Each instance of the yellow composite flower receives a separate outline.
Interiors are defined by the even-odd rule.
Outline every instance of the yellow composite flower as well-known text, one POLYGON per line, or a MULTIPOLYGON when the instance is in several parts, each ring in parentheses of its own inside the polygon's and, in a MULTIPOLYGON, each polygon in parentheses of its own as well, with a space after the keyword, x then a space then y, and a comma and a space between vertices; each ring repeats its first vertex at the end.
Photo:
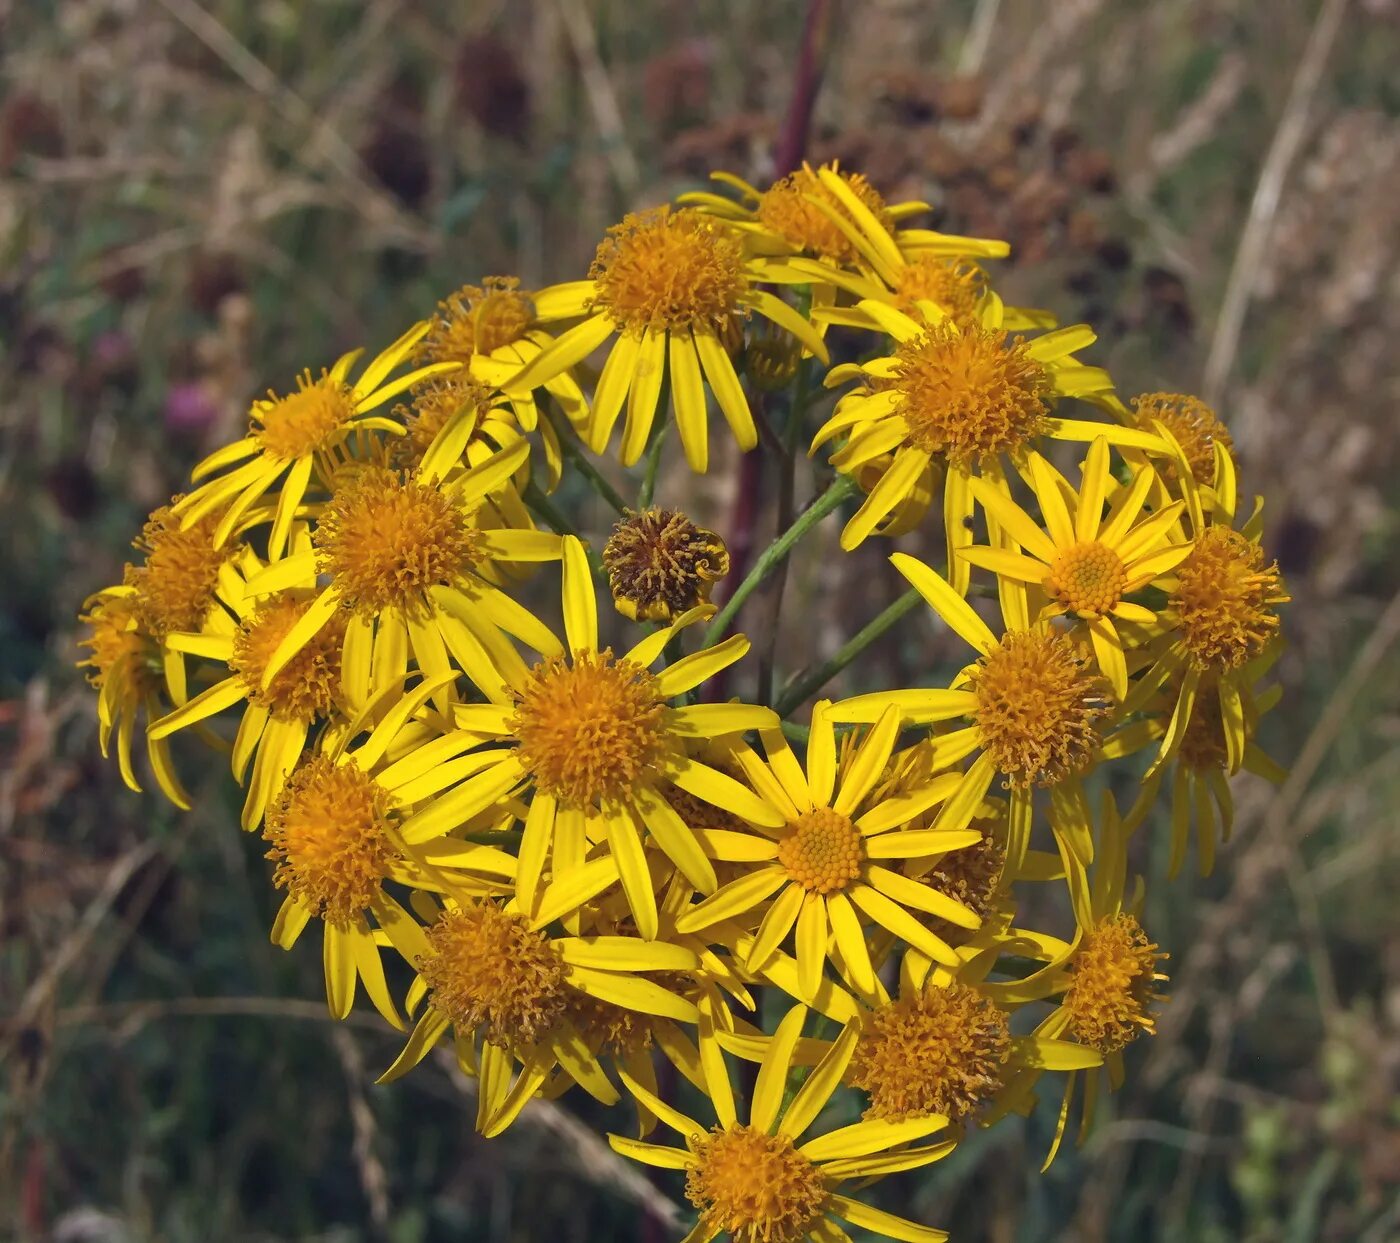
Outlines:
MULTIPOLYGON (((162 648, 142 624, 132 587, 112 587, 96 593, 86 601, 79 621, 89 627, 89 635, 78 642, 90 652, 78 665, 89 670, 88 680, 98 691, 99 744, 104 758, 110 755, 114 734, 117 762, 123 781, 132 791, 141 792, 132 762, 132 746, 138 714, 144 711, 148 723, 157 720, 165 711, 164 657, 162 648)), ((147 756, 161 792, 176 806, 187 811, 192 803, 175 770, 166 741, 146 731, 147 756)))
POLYGON ((610 1133, 609 1142, 617 1153, 649 1166, 686 1172, 686 1197, 701 1215, 683 1243, 707 1243, 724 1231, 736 1243, 837 1243, 847 1237, 837 1219, 904 1243, 944 1243, 947 1233, 894 1215, 840 1193, 841 1183, 859 1179, 861 1186, 893 1173, 921 1168, 953 1152, 953 1140, 912 1147, 912 1143, 947 1128, 948 1118, 936 1114, 895 1122, 874 1117, 803 1140, 844 1078, 854 1053, 859 1029, 854 1023, 843 1031, 784 1107, 785 1090, 808 1011, 799 1003, 782 1019, 759 1067, 746 1124, 740 1122, 729 1074, 718 1040, 701 1038, 701 1059, 716 1124, 707 1128, 624 1074, 624 1083, 641 1103, 684 1140, 684 1147, 667 1147, 610 1133))
POLYGON ((425 930, 417 930, 423 942, 411 961, 419 973, 410 994, 410 1007, 425 998, 424 1010, 400 1055, 379 1081, 390 1081, 413 1069, 451 1028, 467 1066, 480 1080, 477 1128, 489 1137, 504 1131, 558 1069, 608 1104, 618 1099, 587 1036, 600 1022, 623 1028, 618 1011, 694 1024, 699 1014, 693 1004, 641 973, 689 972, 699 966, 695 951, 683 946, 622 935, 557 936, 533 926, 514 901, 448 898, 425 930))
POLYGON ((626 417, 621 452, 623 465, 635 465, 647 446, 666 380, 686 460, 695 472, 705 472, 709 459, 707 387, 743 451, 757 446, 757 427, 730 355, 743 321, 754 312, 795 337, 825 363, 828 354, 819 334, 799 312, 762 287, 740 234, 693 209, 660 208, 626 217, 600 245, 587 279, 546 288, 535 297, 536 315, 543 322, 583 317, 513 377, 498 381, 509 394, 525 393, 568 371, 606 343, 612 342, 594 392, 586 437, 593 452, 604 452, 625 405, 626 417))
POLYGON ((555 883, 578 884, 577 899, 562 915, 600 891, 586 886, 597 873, 582 869, 589 842, 606 842, 639 930, 649 940, 658 934, 657 904, 643 844, 649 837, 702 892, 716 888, 714 869, 694 835, 659 790, 672 784, 704 801, 748 818, 772 822, 775 813, 744 785, 687 753, 693 740, 777 724, 771 709, 740 704, 667 705, 744 656, 750 644, 742 635, 685 656, 656 673, 650 672, 672 637, 709 614, 709 606, 693 609, 645 637, 621 656, 599 646, 597 600, 585 549, 574 536, 563 542, 563 605, 566 645, 541 623, 528 641, 542 657, 532 668, 506 643, 492 649, 493 668, 468 673, 489 702, 456 706, 456 722, 493 740, 493 763, 470 783, 419 814, 404 830, 411 840, 424 840, 518 789, 530 802, 520 850, 519 901, 523 911, 536 915, 540 880, 550 859, 555 883))
MULTIPOLYGON (((1096 340, 1092 330, 1083 325, 1061 328, 1030 340, 1008 335, 999 300, 988 305, 979 323, 962 326, 926 302, 918 320, 884 303, 866 299, 856 308, 880 325, 896 342, 896 352, 860 365, 868 382, 845 396, 812 440, 811 453, 838 436, 845 442, 830 458, 835 468, 850 475, 877 459, 888 458, 888 465, 842 533, 842 548, 857 548, 909 494, 933 463, 945 465, 944 518, 948 534, 950 575, 960 591, 966 589, 968 566, 956 558, 956 550, 972 539, 967 523, 973 513, 969 480, 978 475, 1005 489, 1002 458, 1020 462, 1039 437, 1088 442, 1102 435, 1112 443, 1161 452, 1163 445, 1155 435, 1112 424, 1057 417, 1051 413, 1059 399, 1112 391, 1106 371, 1078 363, 1073 354, 1096 340)), ((849 378, 851 368, 837 368, 828 382, 839 383, 849 378)))
POLYGON ((965 827, 1000 772, 1010 789, 1008 854, 1018 864, 1025 856, 1030 830, 1033 788, 1046 787, 1065 805, 1056 826, 1059 845, 1087 864, 1093 852, 1079 778, 1098 761, 1101 727, 1115 712, 1112 689, 1085 652, 1068 635, 1047 620, 996 635, 958 591, 932 568, 907 554, 893 554, 890 560, 947 625, 971 646, 978 657, 945 689, 915 689, 875 692, 840 701, 829 710, 832 721, 868 724, 878 720, 894 705, 906 725, 931 725, 965 718, 971 723, 931 738, 935 765, 941 769, 978 753, 947 799, 945 827, 951 831, 965 827))
POLYGON ((502 632, 534 644, 548 632, 496 584, 502 581, 498 563, 532 563, 559 559, 561 544, 557 535, 529 528, 486 528, 481 521, 493 518, 488 499, 507 488, 529 455, 529 444, 521 438, 462 473, 443 479, 435 477, 431 452, 415 474, 366 465, 342 470, 319 515, 310 550, 304 548, 274 563, 248 585, 249 594, 270 595, 311 575, 321 584, 306 611, 268 655, 262 673, 262 688, 269 687, 283 667, 332 624, 343 627, 343 655, 347 677, 363 685, 377 665, 400 674, 411 654, 427 677, 447 676, 455 664, 471 677, 491 679, 489 654, 505 643, 502 632))
POLYGON ((268 556, 279 558, 292 522, 312 482, 317 457, 357 432, 378 431, 398 436, 404 429, 397 422, 371 413, 396 396, 433 375, 458 369, 457 362, 434 363, 388 381, 389 374, 405 360, 430 327, 425 321, 413 327, 368 364, 354 381, 349 375, 362 350, 348 353, 315 379, 308 370, 298 377, 296 390, 280 396, 274 392, 252 404, 249 434, 207 456, 191 473, 196 486, 172 508, 186 529, 217 510, 221 515, 212 533, 213 545, 221 546, 253 507, 281 481, 268 542, 268 556))
POLYGON ((928 211, 930 205, 916 200, 890 205, 862 174, 843 172, 835 162, 814 169, 808 165, 776 181, 765 191, 726 171, 711 173, 712 179, 740 193, 739 200, 704 191, 681 195, 677 202, 694 206, 744 232, 760 252, 777 257, 803 256, 822 263, 811 284, 832 283, 832 272, 865 271, 889 277, 904 263, 922 256, 999 258, 1009 254, 1009 245, 1003 241, 953 236, 929 230, 900 227, 904 220, 928 211))
POLYGON ((727 752, 771 814, 752 831, 709 835, 717 859, 753 865, 678 918, 677 930, 692 933, 732 919, 756 933, 743 960, 748 969, 762 975, 769 956, 795 932, 798 997, 811 1002, 821 985, 828 956, 856 994, 870 1000, 883 995, 866 942, 872 928, 886 930, 947 968, 957 968, 962 960, 918 915, 931 914, 963 928, 977 929, 981 919, 955 899, 896 870, 899 861, 932 855, 972 844, 981 836, 964 828, 968 818, 956 807, 944 810, 948 818, 964 821, 952 832, 945 831, 942 817, 928 830, 906 831, 907 821, 950 796, 961 785, 957 774, 940 774, 896 797, 872 801, 866 798, 889 762, 900 727, 900 710, 893 706, 879 716, 862 746, 838 775, 837 753, 827 700, 815 706, 804 773, 779 729, 769 729, 762 734, 766 763, 743 742, 729 742, 727 752))
MULTIPOLYGON (((1123 1050, 1144 1033, 1154 1033, 1156 1007, 1166 999, 1156 989, 1167 977, 1156 969, 1165 956, 1143 931, 1135 904, 1126 902, 1126 833, 1111 792, 1104 793, 1096 861, 1090 870, 1070 855, 1066 857, 1076 929, 1072 942, 1021 929, 1022 955, 1043 960, 1048 964, 1023 980, 984 984, 984 990, 1003 1005, 1017 1005, 1058 997, 1056 1009, 1035 1028, 1036 1037, 1076 1043, 1102 1053, 1103 1073, 1087 1068, 1069 1068, 1055 1137, 1044 1164, 1047 1169, 1058 1152, 1081 1073, 1086 1079, 1080 1141, 1092 1126, 1103 1077, 1114 1091, 1124 1080, 1123 1050)), ((1017 1087, 1028 1098, 1039 1075, 1032 1072, 1017 1087)))
MULTIPOLYGON (((553 343, 553 338, 538 325, 537 294, 521 289, 517 277, 486 276, 481 285, 464 285, 441 302, 414 354, 419 364, 460 363, 476 380, 494 384, 519 371, 553 343)), ((571 374, 563 371, 542 384, 572 424, 580 426, 587 413, 587 401, 571 374)), ((509 400, 522 431, 542 430, 547 446, 556 439, 548 420, 541 422, 532 392, 513 393, 509 400)))
MULTIPOLYGON (((1270 659, 1279 641, 1279 607, 1290 600, 1276 562, 1267 562, 1262 547, 1262 507, 1238 530, 1233 526, 1236 502, 1233 473, 1226 468, 1218 477, 1207 518, 1197 504, 1192 526, 1196 532, 1191 553, 1161 582, 1168 595, 1159 626, 1148 628, 1150 664, 1125 702, 1125 714, 1143 710, 1166 685, 1175 687, 1175 705, 1149 776, 1177 752, 1183 741, 1198 698, 1204 691, 1215 690, 1230 776, 1243 766, 1249 741, 1247 723, 1258 711, 1251 701, 1251 671, 1262 656, 1270 659)), ((1217 448, 1217 464, 1226 464, 1226 456, 1217 448)))
POLYGON ((1067 613, 1086 622, 1099 667, 1121 701, 1128 695, 1128 670, 1121 637, 1113 619, 1150 625, 1158 619, 1153 611, 1126 598, 1173 570, 1192 550, 1192 542, 1172 540, 1185 501, 1175 501, 1144 517, 1143 506, 1156 475, 1146 462, 1136 469, 1131 483, 1120 490, 1113 486, 1108 441, 1098 436, 1091 445, 1083 465, 1080 490, 1072 493, 1064 478, 1038 453, 1031 451, 1026 458, 1026 478, 1041 510, 1038 522, 1002 490, 981 479, 970 480, 971 492, 987 514, 988 526, 1003 533, 1011 546, 970 546, 959 549, 958 556, 974 565, 994 572, 1001 580, 1038 586, 1049 602, 1039 611, 1041 617, 1067 613))
MULTIPOLYGON (((1217 687, 1202 687, 1197 693, 1181 743, 1170 761, 1147 776, 1123 822, 1129 834, 1141 826, 1158 801, 1169 766, 1172 770, 1170 780, 1171 847, 1168 868, 1168 879, 1176 878, 1185 859, 1193 825, 1196 829, 1200 873, 1207 877, 1213 870, 1218 844, 1230 841, 1236 812, 1229 784, 1229 762, 1217 687)), ((1283 688, 1276 684, 1259 694, 1252 687, 1272 663, 1276 647, 1247 665, 1241 695, 1246 739, 1241 768, 1275 783, 1281 782, 1287 774, 1255 741, 1260 716, 1276 704, 1283 688)), ((1104 757, 1114 759, 1135 753, 1166 735, 1179 691, 1170 686, 1158 702, 1148 707, 1146 716, 1118 730, 1104 742, 1104 757)))
MULTIPOLYGON (((337 1019, 349 1014, 359 985, 386 1020, 402 1031, 404 1024, 391 997, 380 957, 380 943, 388 944, 412 964, 424 950, 423 932, 414 918, 384 886, 388 884, 452 894, 463 900, 509 892, 516 861, 502 850, 447 837, 431 843, 407 843, 399 830, 417 804, 457 778, 450 763, 427 769, 414 752, 392 759, 394 741, 410 713, 396 709, 387 714, 357 748, 308 752, 295 767, 268 810, 263 835, 269 846, 267 858, 275 862, 274 885, 288 892, 272 928, 272 942, 290 950, 314 918, 323 928, 323 962, 329 1008, 337 1019)), ((473 739, 449 739, 462 751, 473 739)), ((463 832, 490 826, 464 823, 463 832)), ((420 706, 423 696, 404 702, 420 706)))

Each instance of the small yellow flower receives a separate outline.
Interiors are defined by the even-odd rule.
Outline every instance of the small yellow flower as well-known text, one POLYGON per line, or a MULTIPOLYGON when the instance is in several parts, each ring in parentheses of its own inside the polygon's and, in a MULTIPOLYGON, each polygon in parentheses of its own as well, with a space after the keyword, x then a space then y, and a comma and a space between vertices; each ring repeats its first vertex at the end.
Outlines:
POLYGON ((1154 479, 1150 465, 1139 467, 1130 486, 1113 495, 1108 442, 1102 436, 1093 442, 1084 463, 1080 490, 1067 498, 1065 481, 1037 452, 1027 455, 1027 475, 1043 517, 1043 527, 999 488, 983 480, 970 480, 971 491, 986 511, 989 527, 1000 529, 1009 545, 962 547, 958 555, 973 565, 994 571, 1004 581, 1037 585, 1048 599, 1039 616, 1068 613, 1086 621, 1099 667, 1121 701, 1128 694, 1128 673, 1122 639, 1112 619, 1150 625, 1158 619, 1153 611, 1126 599, 1129 595, 1161 579, 1192 553, 1192 542, 1171 540, 1186 502, 1176 501, 1144 517, 1141 509, 1154 479))
POLYGON ((316 379, 309 371, 297 378, 298 389, 280 396, 273 392, 252 404, 250 434, 206 457, 191 473, 197 486, 171 508, 186 530, 211 513, 221 513, 211 535, 214 546, 222 545, 280 480, 281 486, 271 517, 268 557, 280 558, 291 526, 311 484, 317 455, 335 448, 354 432, 374 430, 402 435, 400 424, 371 412, 429 376, 458 369, 457 362, 435 363, 386 382, 389 375, 412 351, 430 327, 421 322, 370 362, 353 382, 348 377, 361 351, 349 352, 316 379))
MULTIPOLYGON (((143 710, 149 723, 164 714, 163 650, 145 627, 133 587, 108 588, 89 598, 79 620, 89 628, 89 635, 79 642, 91 652, 78 666, 89 669, 88 682, 98 689, 99 744, 104 757, 109 755, 114 732, 118 764, 124 783, 135 792, 142 790, 132 766, 132 749, 137 713, 143 710)), ((177 807, 187 811, 192 804, 174 769, 167 742, 147 733, 147 754, 159 788, 177 807)))
POLYGON ((630 512, 615 524, 602 554, 616 608, 630 620, 667 621, 708 601, 714 584, 729 572, 729 554, 722 539, 714 532, 697 526, 679 511, 654 507, 639 513, 630 512))
POLYGON ((811 1003, 818 994, 829 952, 858 994, 872 999, 880 994, 867 942, 867 928, 882 928, 949 969, 960 965, 958 954, 911 911, 935 916, 974 930, 981 920, 958 901, 895 870, 899 862, 971 845, 980 836, 962 826, 947 832, 941 818, 928 830, 908 831, 903 827, 919 813, 945 800, 960 783, 957 775, 938 775, 892 798, 868 798, 888 764, 899 730, 899 709, 882 712, 866 740, 839 772, 828 703, 822 700, 814 709, 805 772, 777 729, 762 735, 767 763, 740 741, 728 744, 728 752, 772 814, 755 832, 711 836, 716 858, 755 865, 677 918, 677 930, 692 933, 730 920, 757 933, 745 956, 747 968, 762 975, 770 957, 795 930, 798 996, 811 1003))
POLYGON ((238 553, 235 545, 218 546, 211 539, 220 519, 213 513, 188 526, 181 527, 176 511, 184 498, 175 497, 169 506, 158 508, 149 517, 133 547, 145 554, 142 565, 126 567, 124 581, 145 630, 158 640, 174 631, 199 630, 214 603, 220 569, 238 553))
POLYGON ((741 449, 748 451, 757 445, 757 428, 725 342, 753 311, 794 336, 824 362, 828 355, 819 335, 796 310, 759 286, 741 237, 734 230, 691 209, 662 208, 623 219, 599 247, 588 279, 554 287, 537 295, 537 315, 545 321, 586 316, 513 377, 499 381, 508 394, 526 393, 569 370, 611 339, 612 344, 594 394, 587 437, 593 451, 603 453, 625 405, 627 413, 621 456, 624 465, 635 465, 647 446, 665 378, 669 380, 676 421, 688 463, 698 473, 709 468, 706 386, 712 392, 741 449))
MULTIPOLYGON (((1198 398, 1187 394, 1157 392, 1142 394, 1132 399, 1131 405, 1136 424, 1145 431, 1155 431, 1159 423, 1170 434, 1182 451, 1195 484, 1201 487, 1211 487, 1215 483, 1217 445, 1233 460, 1234 446, 1232 437, 1213 409, 1198 398)), ((1163 473, 1169 478, 1175 478, 1175 465, 1169 459, 1162 464, 1163 473)))
POLYGON ((690 1238, 707 1241, 724 1231, 737 1243, 800 1243, 833 1239, 836 1218, 886 1237, 914 1243, 943 1243, 947 1233, 905 1220, 838 1192, 841 1182, 857 1179, 867 1182, 895 1172, 921 1168, 946 1156, 955 1145, 950 1141, 912 1147, 906 1145, 946 1128, 949 1119, 937 1113, 897 1122, 873 1118, 802 1140, 835 1090, 842 1084, 854 1053, 859 1030, 853 1023, 839 1036, 783 1109, 784 1092, 808 1010, 799 1003, 782 1019, 759 1068, 747 1123, 740 1123, 724 1057, 702 1026, 700 1064, 717 1123, 708 1129, 624 1073, 623 1081, 638 1101, 683 1139, 684 1147, 668 1147, 610 1134, 609 1141, 618 1153, 653 1167, 686 1172, 686 1196, 700 1213, 700 1223, 690 1238))

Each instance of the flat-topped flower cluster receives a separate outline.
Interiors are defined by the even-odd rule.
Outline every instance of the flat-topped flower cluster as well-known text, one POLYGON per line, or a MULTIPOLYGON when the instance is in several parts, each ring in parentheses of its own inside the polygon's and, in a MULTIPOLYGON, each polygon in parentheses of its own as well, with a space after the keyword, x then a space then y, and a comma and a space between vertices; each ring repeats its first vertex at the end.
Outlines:
POLYGON ((285 895, 271 935, 283 949, 319 936, 330 1011, 343 1019, 361 998, 406 1036, 385 1080, 407 1073, 441 1042, 480 1083, 477 1128, 498 1135, 535 1099, 578 1090, 609 1106, 628 1098, 637 1134, 608 1137, 621 1155, 683 1173, 699 1240, 835 1243, 849 1224, 915 1243, 945 1236, 859 1198, 872 1181, 943 1158, 968 1130, 1028 1110, 1052 1080, 1062 1097, 1057 1147, 1079 1096, 1087 1128, 1098 1092, 1122 1082, 1125 1047, 1153 1028, 1165 956, 1141 925, 1143 884, 1128 881, 1128 843, 1165 799, 1173 876, 1194 840, 1203 870, 1232 829, 1231 777, 1280 774, 1255 742, 1287 592, 1261 545, 1261 504, 1242 505, 1231 436, 1207 405, 1180 393, 1120 399, 1106 370, 1082 360, 1096 334, 1002 302, 987 268, 1007 246, 909 226, 925 204, 890 204, 859 174, 806 167, 763 190, 720 173, 717 188, 623 220, 602 242, 586 278, 532 292, 503 277, 463 288, 365 365, 356 352, 253 403, 247 435, 197 465, 187 490, 149 517, 122 583, 94 594, 83 617, 103 746, 138 790, 137 725, 155 785, 180 808, 191 805, 171 750, 177 735, 206 743, 245 791, 241 826, 264 839, 270 882, 285 895), (938 566, 897 551, 890 558, 917 597, 870 603, 871 627, 767 704, 715 697, 716 679, 747 658, 741 603, 822 517, 845 507, 841 548, 942 527, 938 566), (717 421, 743 450, 781 456, 809 443, 820 496, 736 584, 724 538, 652 498, 670 427, 690 468, 705 472, 717 421), (967 649, 960 668, 798 710, 916 599, 967 649), (555 498, 569 476, 619 509, 615 528, 585 540, 555 498), (623 466, 643 465, 638 504, 629 507, 593 460, 617 441, 623 466), (696 1117, 660 1089, 659 1061, 670 1062, 696 1117), (836 1094, 860 1100, 862 1119, 831 1127, 836 1094), (525 582, 558 602, 540 614, 522 604, 525 582), (1062 913, 1051 929, 1026 926, 1027 910, 1062 913))

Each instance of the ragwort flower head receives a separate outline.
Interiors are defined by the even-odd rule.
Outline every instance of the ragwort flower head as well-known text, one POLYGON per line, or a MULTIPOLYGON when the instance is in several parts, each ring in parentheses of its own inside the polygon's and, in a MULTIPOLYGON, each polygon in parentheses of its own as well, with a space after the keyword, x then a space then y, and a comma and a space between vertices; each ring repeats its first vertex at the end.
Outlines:
POLYGON ((1119 1051, 1143 1033, 1154 1031, 1153 1005, 1164 999, 1156 992, 1156 984, 1166 978, 1155 969, 1164 956, 1148 938, 1135 916, 1122 912, 1102 918, 1093 928, 1086 929, 1070 965, 1071 983, 1063 1003, 1070 1017, 1070 1028, 1077 1040, 1108 1053, 1119 1051))
POLYGON ((220 518, 212 514, 182 529, 176 510, 183 498, 175 497, 170 504, 152 512, 134 546, 146 556, 141 566, 127 566, 124 583, 133 590, 134 607, 145 629, 157 640, 174 631, 199 631, 214 601, 219 570, 237 552, 233 546, 216 546, 213 535, 220 518))
MULTIPOLYGON (((779 180, 763 193, 757 207, 757 218, 761 223, 796 249, 839 264, 850 264, 856 261, 860 253, 848 234, 832 217, 849 217, 847 205, 824 184, 819 171, 805 167, 779 180)), ((884 198, 862 174, 841 172, 835 164, 824 167, 840 178, 859 202, 889 229, 893 230, 893 220, 887 215, 884 198)))
POLYGON ((616 609, 632 620, 667 621, 708 601, 713 585, 729 572, 729 554, 722 539, 714 532, 697 526, 684 513, 655 506, 639 513, 629 512, 615 525, 602 553, 616 609))
MULTIPOLYGON (((1155 392, 1142 394, 1132 399, 1131 406, 1139 426, 1146 430, 1152 430, 1154 423, 1161 423, 1181 447, 1195 483, 1207 487, 1214 482, 1216 445, 1233 455, 1234 445, 1229 431, 1211 407, 1197 397, 1178 393, 1155 392)), ((1160 468, 1166 478, 1175 480, 1177 473, 1175 464, 1169 458, 1162 461, 1160 468)))
POLYGON ((1181 635, 1192 664, 1204 672, 1227 673, 1236 670, 1262 651, 1279 630, 1278 605, 1288 601, 1276 563, 1266 563, 1260 544, 1228 526, 1210 526, 1199 536, 1191 553, 1176 570, 1177 584, 1170 601, 1179 621, 1181 635))
POLYGON ((531 297, 519 289, 520 281, 514 277, 495 276, 485 278, 481 286, 466 284, 440 303, 426 334, 418 345, 415 357, 420 363, 470 362, 475 355, 486 355, 520 340, 531 326, 535 311, 531 297))

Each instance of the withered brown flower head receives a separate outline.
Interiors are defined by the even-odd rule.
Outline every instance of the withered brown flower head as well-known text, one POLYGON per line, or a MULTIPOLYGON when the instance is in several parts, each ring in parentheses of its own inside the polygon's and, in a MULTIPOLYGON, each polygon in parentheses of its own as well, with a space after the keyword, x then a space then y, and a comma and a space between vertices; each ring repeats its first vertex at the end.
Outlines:
POLYGON ((615 604, 620 613, 633 620, 667 621, 708 599, 714 583, 729 573, 729 554, 723 541, 715 532, 697 526, 680 512, 653 506, 644 512, 630 512, 616 524, 602 554, 615 604))

